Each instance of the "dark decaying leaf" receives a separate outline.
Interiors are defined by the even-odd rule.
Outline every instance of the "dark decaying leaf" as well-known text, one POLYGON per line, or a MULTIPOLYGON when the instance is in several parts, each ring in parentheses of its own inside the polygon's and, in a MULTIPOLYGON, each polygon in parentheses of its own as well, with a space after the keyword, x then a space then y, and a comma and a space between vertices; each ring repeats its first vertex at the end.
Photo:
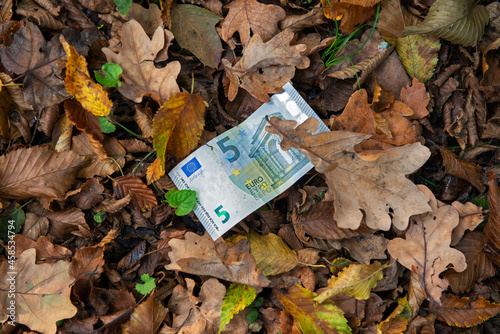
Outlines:
POLYGON ((440 152, 442 156, 446 174, 452 175, 458 177, 467 181, 474 185, 478 190, 482 192, 485 190, 485 186, 482 180, 482 172, 481 167, 471 162, 462 159, 458 159, 449 149, 445 148, 440 148, 440 152))
POLYGON ((100 275, 103 271, 104 259, 104 252, 103 247, 95 246, 91 247, 84 247, 77 249, 69 267, 69 275, 73 278, 77 279, 78 278, 97 280, 100 275))
POLYGON ((151 189, 148 188, 139 178, 134 176, 126 175, 114 179, 113 183, 113 187, 115 194, 118 198, 123 198, 128 195, 132 196, 130 202, 134 209, 139 211, 143 211, 157 205, 157 201, 155 196, 151 189))
POLYGON ((500 266, 500 191, 498 187, 497 176, 496 172, 490 171, 487 175, 489 191, 489 201, 490 211, 489 220, 484 228, 485 238, 485 251, 491 260, 498 266, 500 266))

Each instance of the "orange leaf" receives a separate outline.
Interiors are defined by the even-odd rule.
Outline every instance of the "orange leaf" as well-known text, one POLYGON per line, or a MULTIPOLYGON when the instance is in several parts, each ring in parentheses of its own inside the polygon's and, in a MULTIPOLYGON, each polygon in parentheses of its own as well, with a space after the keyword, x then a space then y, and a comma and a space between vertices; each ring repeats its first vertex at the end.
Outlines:
POLYGON ((160 179, 165 173, 164 165, 162 164, 160 159, 156 158, 154 161, 147 169, 146 175, 147 179, 147 183, 148 185, 155 181, 160 179))
POLYGON ((475 326, 496 315, 500 312, 500 304, 492 303, 479 296, 472 300, 467 297, 461 297, 450 294, 443 294, 441 306, 440 305, 432 301, 428 309, 432 312, 437 315, 438 320, 446 323, 451 326, 464 327, 470 327, 475 326))
POLYGON ((197 145, 203 130, 204 122, 205 105, 202 97, 196 94, 192 94, 185 92, 181 92, 174 95, 162 106, 154 118, 153 125, 153 146, 157 153, 157 157, 161 162, 162 167, 165 163, 165 152, 178 158, 186 157, 197 145))
POLYGON ((75 97, 82 105, 88 111, 97 116, 105 116, 110 114, 112 106, 112 102, 109 100, 108 95, 99 84, 94 83, 90 78, 87 68, 87 63, 84 57, 79 55, 74 48, 65 41, 64 37, 61 36, 61 41, 68 56, 66 76, 65 80, 67 92, 75 97))
POLYGON ((155 196, 151 189, 148 188, 139 178, 134 176, 126 175, 114 179, 113 183, 113 187, 115 194, 118 198, 122 198, 129 194, 130 194, 131 198, 131 203, 132 207, 138 210, 143 211, 147 209, 157 205, 157 201, 155 196))
POLYGON ((427 116, 429 113, 427 107, 430 101, 430 95, 426 92, 426 88, 424 83, 420 82, 417 78, 413 78, 411 87, 408 85, 401 89, 400 97, 401 101, 411 108, 414 112, 412 119, 420 119, 427 116))

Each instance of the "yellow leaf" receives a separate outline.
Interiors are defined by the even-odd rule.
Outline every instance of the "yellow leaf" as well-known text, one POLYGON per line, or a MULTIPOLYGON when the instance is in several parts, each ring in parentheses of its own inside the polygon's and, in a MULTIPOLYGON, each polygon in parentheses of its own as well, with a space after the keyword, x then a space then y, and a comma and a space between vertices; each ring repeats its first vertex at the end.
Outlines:
POLYGON ((162 164, 160 159, 156 158, 154 162, 147 168, 146 176, 148 185, 155 181, 159 180, 165 173, 164 165, 162 164))
POLYGON ((157 156, 160 160, 163 167, 165 163, 165 152, 175 157, 180 158, 187 156, 197 145, 203 130, 204 124, 205 105, 202 97, 196 94, 192 94, 185 92, 175 94, 165 102, 155 116, 153 122, 153 146, 157 153, 157 156))
POLYGON ((80 102, 85 109, 97 116, 105 116, 110 114, 112 106, 112 102, 109 100, 107 92, 103 90, 102 86, 94 82, 90 79, 85 58, 77 53, 74 47, 68 44, 61 35, 61 41, 68 56, 68 60, 66 64, 67 68, 65 82, 65 86, 68 93, 75 96, 76 100, 80 102))
POLYGON ((357 264, 352 264, 341 272, 337 276, 330 279, 327 289, 315 298, 314 301, 321 303, 332 296, 342 293, 345 293, 358 299, 369 299, 371 289, 375 287, 377 283, 383 276, 382 270, 388 265, 381 265, 381 262, 376 261, 374 263, 369 265, 357 264))
POLYGON ((406 329, 409 322, 412 318, 412 310, 408 302, 407 297, 398 299, 398 305, 394 311, 390 314, 388 318, 383 321, 379 324, 377 324, 377 334, 396 334, 403 333, 406 329))

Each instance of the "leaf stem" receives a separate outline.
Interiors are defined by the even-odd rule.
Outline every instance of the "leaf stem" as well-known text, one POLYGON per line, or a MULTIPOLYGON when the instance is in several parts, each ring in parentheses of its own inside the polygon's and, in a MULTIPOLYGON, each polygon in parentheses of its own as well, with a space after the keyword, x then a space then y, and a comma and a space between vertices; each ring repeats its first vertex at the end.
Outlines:
POLYGON ((108 121, 116 125, 117 125, 123 129, 130 134, 141 140, 146 140, 145 138, 133 132, 118 122, 117 122, 109 117, 107 114, 106 116, 105 116, 108 121))

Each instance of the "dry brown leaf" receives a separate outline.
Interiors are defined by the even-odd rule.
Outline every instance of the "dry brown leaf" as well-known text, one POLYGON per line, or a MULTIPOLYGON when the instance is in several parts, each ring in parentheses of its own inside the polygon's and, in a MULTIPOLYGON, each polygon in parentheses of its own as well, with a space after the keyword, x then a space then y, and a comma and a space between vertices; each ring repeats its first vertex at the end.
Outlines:
POLYGON ((409 270, 416 270, 423 289, 429 300, 439 303, 442 291, 447 289, 448 285, 447 281, 440 278, 439 276, 451 263, 457 272, 461 272, 465 270, 467 266, 465 256, 459 251, 450 247, 451 237, 451 231, 459 224, 459 215, 457 210, 453 206, 447 205, 438 207, 437 202, 434 196, 425 186, 418 186, 422 189, 426 189, 426 195, 430 196, 428 201, 433 211, 425 214, 416 215, 411 218, 412 223, 409 229, 406 233, 406 239, 396 238, 389 241, 388 246, 388 253, 409 270))
POLYGON ((168 312, 168 310, 161 303, 154 300, 155 294, 151 293, 147 299, 134 309, 134 310, 130 316, 130 320, 126 323, 122 325, 122 333, 127 334, 147 333, 156 334, 159 330, 168 312))
POLYGON ((494 171, 489 171, 485 174, 487 175, 489 191, 489 203, 490 211, 489 220, 484 228, 485 238, 485 251, 491 260, 498 266, 500 266, 500 191, 498 187, 497 175, 494 171))
POLYGON ((458 177, 465 180, 469 182, 477 188, 480 192, 484 192, 486 188, 482 179, 482 171, 481 167, 471 162, 462 159, 458 159, 455 154, 445 147, 440 147, 439 150, 443 159, 443 165, 445 168, 445 173, 451 175, 458 177))
MULTIPOLYGON (((77 308, 73 306, 70 299, 72 279, 68 276, 68 269, 69 263, 65 261, 61 261, 51 264, 36 264, 36 249, 28 249, 16 260, 16 274, 15 278, 16 284, 15 295, 15 299, 21 307, 16 307, 15 318, 16 322, 26 325, 32 330, 44 333, 52 334, 57 332, 56 322, 62 319, 71 318, 77 313, 77 308)), ((0 301, 2 305, 10 305, 9 300, 14 300, 8 297, 10 281, 6 279, 9 278, 9 266, 7 261, 2 261, 0 268, 0 301)), ((5 306, 0 309, 0 317, 2 320, 7 319, 9 312, 5 306)))
MULTIPOLYGON (((36 22, 39 27, 46 28, 53 30, 61 30, 66 27, 61 21, 57 19, 47 10, 40 6, 32 0, 22 0, 18 5, 16 12, 19 15, 25 16, 30 22, 36 22)), ((47 3, 49 1, 42 1, 47 3)))
POLYGON ((330 2, 322 0, 322 4, 324 9, 324 13, 326 17, 334 20, 340 15, 342 15, 342 20, 339 28, 346 33, 350 33, 354 31, 356 26, 369 20, 374 13, 375 15, 375 9, 374 5, 381 1, 379 0, 370 0, 366 1, 360 0, 346 0, 335 2, 330 5, 330 2))
POLYGON ((124 176, 118 177, 113 180, 113 189, 117 198, 121 199, 128 195, 132 196, 130 202, 133 208, 139 211, 145 211, 150 209, 158 204, 155 196, 152 190, 145 185, 138 177, 130 175, 126 175, 124 176))
POLYGON ((77 190, 71 191, 66 194, 66 198, 69 198, 69 200, 77 205, 81 209, 89 209, 102 202, 104 198, 103 193, 105 189, 103 185, 102 185, 97 178, 93 178, 88 180, 79 188, 77 190))
POLYGON ((104 211, 108 213, 115 213, 121 210, 130 203, 131 199, 130 193, 126 195, 126 196, 120 199, 111 199, 105 200, 95 209, 98 211, 104 211))
POLYGON ((484 251, 484 232, 473 231, 471 232, 466 232, 464 236, 456 246, 455 244, 455 248, 464 254, 467 262, 467 269, 459 273, 452 269, 443 272, 443 277, 448 280, 452 290, 456 293, 469 291, 476 283, 493 276, 497 272, 493 264, 484 251))
POLYGON ((413 78, 411 88, 409 85, 401 89, 400 100, 405 104, 412 109, 414 113, 411 117, 413 119, 420 119, 427 116, 429 113, 427 109, 430 99, 430 95, 426 91, 425 84, 420 82, 417 78, 413 78))
POLYGON ((451 204, 455 207, 459 213, 460 218, 459 221, 459 225, 453 230, 452 234, 451 245, 454 246, 461 240, 466 230, 472 231, 483 221, 484 217, 481 207, 477 206, 470 202, 467 202, 464 204, 456 201, 451 204))
POLYGON ((229 8, 229 11, 222 25, 221 37, 224 41, 228 42, 235 32, 238 31, 241 42, 245 47, 250 42, 251 36, 259 35, 263 42, 269 41, 278 31, 278 22, 285 18, 285 12, 280 6, 262 4, 255 0, 234 0, 223 8, 229 8))
POLYGON ((310 134, 317 130, 318 122, 315 118, 310 118, 296 128, 296 122, 272 118, 266 130, 280 135, 284 138, 281 144, 282 149, 286 150, 292 147, 298 149, 308 157, 320 173, 324 173, 330 196, 334 198, 334 218, 340 228, 358 229, 363 218, 363 210, 366 216, 366 222, 367 226, 374 229, 389 230, 392 222, 397 229, 404 230, 408 224, 409 216, 429 211, 428 198, 410 181, 405 177, 420 167, 430 157, 430 151, 419 143, 391 149, 374 161, 365 161, 357 156, 353 147, 369 136, 342 131, 327 132, 316 135, 310 134))
POLYGON ((164 267, 168 270, 177 270, 197 275, 207 275, 230 281, 252 286, 259 286, 264 287, 270 284, 269 280, 262 274, 261 270, 256 270, 256 263, 254 257, 249 253, 250 247, 248 241, 244 240, 239 241, 235 246, 229 247, 220 237, 215 244, 207 232, 204 236, 199 236, 191 232, 185 233, 185 240, 173 239, 169 241, 169 245, 173 250, 168 254, 172 263, 164 267))
POLYGON ((26 219, 23 225, 22 230, 22 234, 27 237, 35 241, 39 239, 40 236, 46 235, 49 229, 49 222, 48 218, 44 217, 39 217, 38 215, 28 212, 26 215, 26 219))
POLYGON ((84 247, 77 249, 71 262, 69 269, 69 274, 72 278, 76 279, 81 278, 89 280, 97 281, 100 275, 103 271, 104 259, 104 252, 103 247, 97 246, 93 246, 91 247, 84 247))
POLYGON ((118 90, 126 97, 137 103, 141 102, 144 96, 149 96, 154 99, 157 103, 162 104, 174 94, 179 92, 179 88, 176 82, 176 78, 180 71, 180 63, 176 61, 169 62, 165 67, 159 69, 155 67, 154 61, 158 52, 163 49, 165 36, 164 30, 160 27, 158 27, 150 40, 142 27, 138 22, 131 20, 123 25, 122 36, 128 36, 122 40, 123 45, 121 51, 117 54, 107 48, 103 48, 102 51, 106 56, 108 62, 112 62, 121 66, 123 70, 122 76, 124 81, 118 90))
MULTIPOLYGON (((52 263, 56 262, 60 260, 69 260, 72 254, 70 250, 62 246, 52 243, 48 238, 44 236, 40 236, 36 242, 32 240, 21 234, 17 234, 15 237, 16 243, 16 257, 19 258, 22 253, 26 250, 32 248, 36 249, 36 262, 39 263, 43 260, 43 263, 52 263)), ((45 216, 40 218, 46 218, 45 216)))
POLYGON ((290 29, 294 32, 297 32, 309 27, 313 27, 322 24, 326 23, 325 18, 322 9, 318 5, 305 14, 301 15, 290 15, 279 21, 279 26, 282 31, 286 29, 290 29))
POLYGON ((186 288, 180 285, 175 287, 168 305, 169 310, 173 313, 173 317, 172 328, 165 326, 160 333, 165 334, 214 334, 218 332, 222 304, 226 291, 226 287, 216 279, 211 278, 204 282, 197 298, 194 294, 195 283, 192 279, 186 278, 186 288))
POLYGON ((88 163, 87 159, 78 155, 73 152, 55 152, 48 146, 38 146, 31 148, 25 148, 10 152, 0 158, 0 197, 18 199, 37 197, 49 199, 61 198, 73 183, 79 170, 88 163))
POLYGON ((342 247, 347 248, 351 256, 351 258, 363 264, 370 264, 371 260, 376 259, 386 259, 387 257, 385 252, 387 248, 387 244, 388 240, 384 236, 380 235, 375 235, 371 233, 366 233, 359 236, 343 240, 342 241, 342 247))
POLYGON ((227 59, 221 59, 230 80, 228 92, 228 97, 230 101, 234 100, 240 87, 246 90, 253 96, 262 102, 266 102, 270 101, 268 94, 273 94, 281 91, 285 83, 292 79, 295 73, 295 68, 303 69, 308 67, 310 63, 308 58, 301 54, 307 49, 304 44, 289 46, 295 34, 290 30, 286 30, 273 37, 269 42, 265 43, 259 35, 254 35, 245 49, 242 58, 233 67, 227 59))

